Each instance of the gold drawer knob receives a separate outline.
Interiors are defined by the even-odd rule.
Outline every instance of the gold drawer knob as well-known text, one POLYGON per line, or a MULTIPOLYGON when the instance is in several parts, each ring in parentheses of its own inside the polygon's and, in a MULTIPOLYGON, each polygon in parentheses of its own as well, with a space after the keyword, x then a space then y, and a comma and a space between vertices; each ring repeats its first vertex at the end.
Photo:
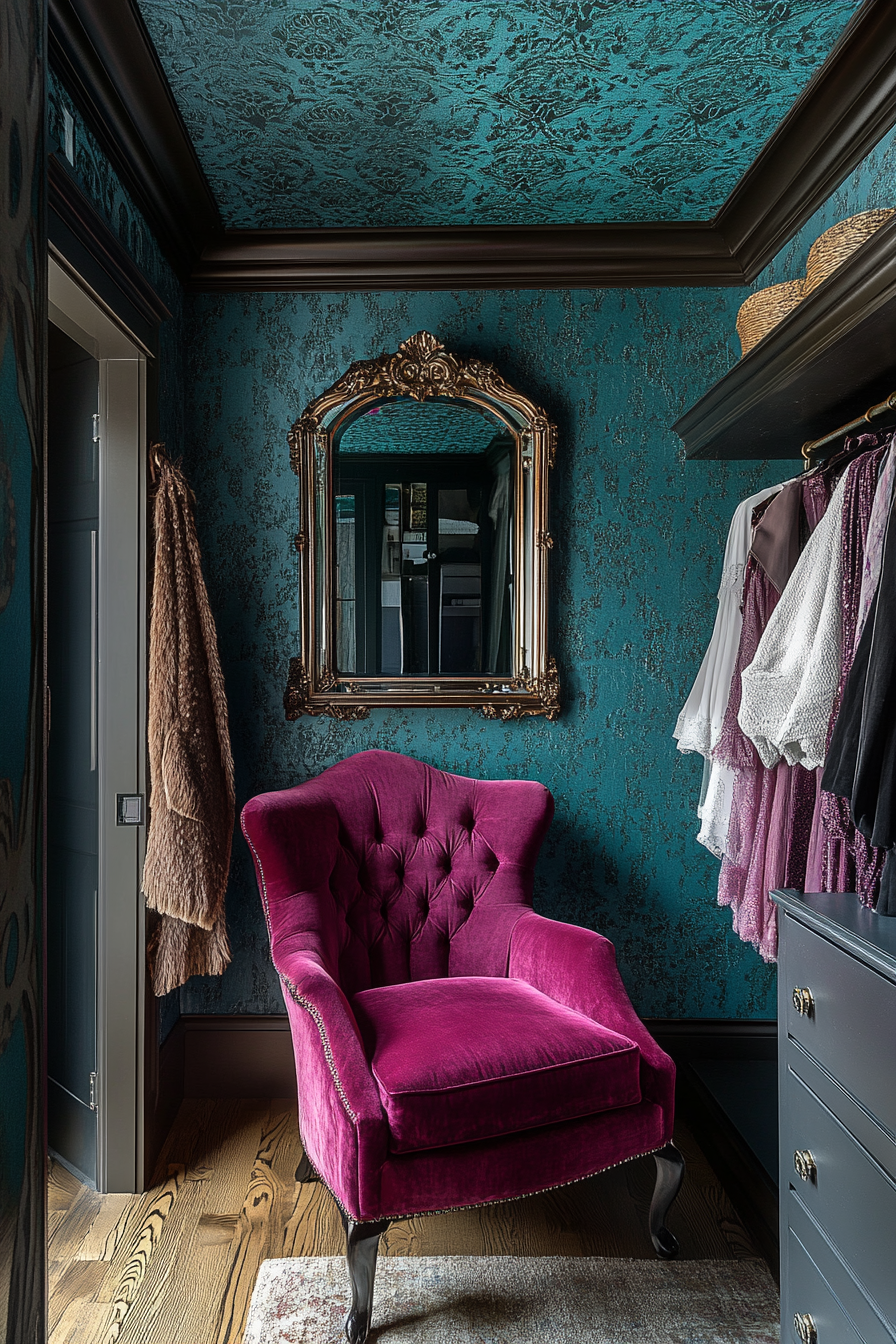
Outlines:
POLYGON ((817 1165, 813 1155, 810 1150, 796 1150, 794 1154, 794 1167, 801 1180, 805 1182, 815 1182, 817 1178, 817 1165))
POLYGON ((814 1008, 814 999, 809 987, 794 987, 792 995, 792 1001, 797 1013, 803 1016, 811 1016, 814 1008))
POLYGON ((793 1322, 795 1331, 802 1344, 817 1344, 817 1330, 813 1318, 807 1313, 796 1313, 793 1322))

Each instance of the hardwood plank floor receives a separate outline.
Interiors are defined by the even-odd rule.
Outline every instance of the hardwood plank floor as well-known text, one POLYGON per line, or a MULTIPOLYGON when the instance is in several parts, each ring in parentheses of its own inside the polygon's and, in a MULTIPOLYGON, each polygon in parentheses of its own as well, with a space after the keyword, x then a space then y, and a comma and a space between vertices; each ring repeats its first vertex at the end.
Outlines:
MULTIPOLYGON (((50 1168, 50 1344, 239 1344, 259 1263, 266 1257, 343 1254, 344 1240, 337 1208, 321 1183, 297 1185, 294 1174, 301 1154, 293 1101, 185 1101, 159 1160, 153 1186, 141 1196, 101 1196, 82 1186, 56 1163, 50 1168)), ((654 1162, 647 1157, 580 1183, 525 1200, 393 1223, 383 1238, 381 1253, 389 1255, 587 1255, 653 1258, 647 1231, 647 1211, 653 1187, 654 1162)), ((680 1124, 675 1138, 688 1163, 688 1176, 669 1220, 686 1258, 759 1258, 759 1254, 686 1126, 680 1124)))

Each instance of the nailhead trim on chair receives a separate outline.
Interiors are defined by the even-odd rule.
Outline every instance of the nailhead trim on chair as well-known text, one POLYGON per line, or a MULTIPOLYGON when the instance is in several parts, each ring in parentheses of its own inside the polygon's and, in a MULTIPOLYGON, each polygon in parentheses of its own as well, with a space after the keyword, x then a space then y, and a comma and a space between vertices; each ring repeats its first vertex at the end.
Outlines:
POLYGON ((241 817, 241 829, 245 839, 253 855, 257 868, 260 880, 262 898, 266 922, 270 940, 271 932, 272 932, 266 886, 266 882, 261 862, 257 852, 246 830, 243 819, 241 817))
POLYGON ((305 1009, 311 1016, 316 1023, 321 1040, 326 1060, 335 1085, 345 1110, 353 1124, 357 1124, 357 1117, 352 1108, 343 1089, 336 1067, 328 1037, 322 1018, 317 1008, 308 1000, 301 995, 287 976, 278 972, 281 982, 286 988, 293 1000, 305 1009))
MULTIPOLYGON (((329 1040, 321 1015, 315 1006, 301 995, 290 979, 279 971, 272 959, 280 981, 286 988, 292 999, 307 1011, 314 1021, 318 1029, 326 1060, 339 1096, 346 1111, 353 1124, 357 1124, 357 1116, 351 1106, 345 1093, 335 1065, 329 1040)), ((271 933, 271 926, 265 876, 261 860, 241 821, 241 828, 255 860, 260 880, 264 910, 269 933, 271 933)))
POLYGON ((439 1215, 474 1208, 487 1208, 493 1205, 529 1199, 546 1192, 568 1187, 590 1179, 607 1171, 612 1170, 644 1157, 661 1152, 666 1145, 661 1146, 639 1153, 591 1173, 568 1181, 556 1183, 522 1195, 502 1197, 468 1205, 452 1206, 442 1209, 380 1214, 371 1219, 358 1219, 347 1210, 308 1157, 309 1163, 317 1174, 320 1181, 328 1191, 340 1210, 354 1222, 360 1224, 378 1222, 384 1220, 398 1220, 439 1215))

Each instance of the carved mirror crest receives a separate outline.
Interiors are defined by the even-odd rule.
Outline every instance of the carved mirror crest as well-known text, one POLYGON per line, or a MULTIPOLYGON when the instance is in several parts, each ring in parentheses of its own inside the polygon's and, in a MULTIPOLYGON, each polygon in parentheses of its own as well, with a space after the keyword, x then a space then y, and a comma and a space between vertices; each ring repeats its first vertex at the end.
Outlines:
POLYGON ((364 718, 374 706, 471 706, 488 718, 507 720, 538 714, 556 720, 560 707, 557 667, 547 648, 548 483, 556 447, 556 430, 541 408, 508 384, 490 364, 453 355, 428 332, 417 332, 392 353, 356 364, 307 408, 289 433, 291 465, 299 478, 300 528, 295 540, 300 559, 300 655, 292 659, 284 702, 288 720, 307 714, 350 720, 364 718))

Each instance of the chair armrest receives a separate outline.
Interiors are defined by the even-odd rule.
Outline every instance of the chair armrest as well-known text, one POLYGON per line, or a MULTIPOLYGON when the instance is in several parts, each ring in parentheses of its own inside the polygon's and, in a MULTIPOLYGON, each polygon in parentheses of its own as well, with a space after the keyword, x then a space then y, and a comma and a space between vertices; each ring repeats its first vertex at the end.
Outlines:
POLYGON ((668 1117, 671 1139, 671 1119, 674 1108, 675 1065, 650 1035, 633 1008, 618 972, 613 943, 594 931, 548 919, 529 911, 515 925, 511 938, 508 977, 522 979, 549 997, 577 1011, 637 1044, 641 1054, 641 1096, 662 1106, 668 1117))
POLYGON ((293 952, 275 958, 290 1021, 296 1060, 300 1127, 303 1141, 318 1172, 345 1209, 355 1218, 369 1216, 368 1210, 377 1206, 380 1173, 388 1155, 388 1126, 352 1009, 341 989, 311 953, 293 952))
POLYGON ((276 965, 285 993, 308 1013, 314 1021, 332 1079, 346 1112, 355 1123, 386 1123, 379 1096, 366 1056, 357 1022, 344 993, 328 973, 311 955, 298 953, 278 959, 276 965))

